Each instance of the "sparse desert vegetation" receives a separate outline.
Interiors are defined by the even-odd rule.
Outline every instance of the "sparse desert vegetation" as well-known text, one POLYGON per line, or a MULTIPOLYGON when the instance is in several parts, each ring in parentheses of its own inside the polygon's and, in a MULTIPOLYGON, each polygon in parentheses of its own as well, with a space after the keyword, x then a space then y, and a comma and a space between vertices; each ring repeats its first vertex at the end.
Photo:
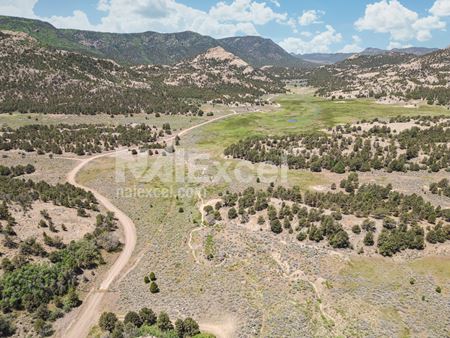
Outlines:
POLYGON ((157 337, 161 338, 298 337, 447 337, 450 324, 450 123, 448 85, 448 50, 369 51, 348 57, 332 65, 317 66, 283 50, 271 40, 254 37, 215 39, 192 32, 121 34, 59 29, 41 21, 0 16, 0 310, 0 336, 26 337, 111 338, 157 337))
POLYGON ((21 177, 35 172, 36 168, 32 165, 11 167, 2 166, 0 181, 0 227, 2 240, 0 250, 2 256, 0 281, 1 305, 3 312, 23 311, 27 314, 24 319, 19 320, 5 319, 5 332, 14 332, 20 336, 30 330, 30 319, 33 335, 46 336, 53 334, 52 323, 81 303, 76 288, 89 278, 89 272, 105 262, 101 252, 113 252, 120 249, 120 241, 114 233, 117 227, 114 215, 109 213, 105 215, 99 212, 98 202, 91 193, 66 183, 53 185, 42 181, 35 181, 21 177))
POLYGON ((243 159, 253 162, 269 162, 278 166, 283 164, 287 165, 292 169, 309 169, 315 172, 319 172, 323 169, 341 174, 347 171, 367 171, 384 169, 389 172, 396 171, 411 171, 428 170, 436 172, 442 169, 450 171, 450 150, 448 146, 450 139, 450 119, 444 116, 405 118, 400 117, 392 118, 387 122, 380 123, 376 120, 338 126, 330 130, 327 134, 320 133, 300 135, 290 134, 285 136, 271 137, 255 137, 246 139, 231 145, 223 151, 225 155, 243 159))
MULTIPOLYGON (((444 325, 437 327, 434 323, 447 299, 440 272, 448 252, 448 239, 444 243, 428 241, 427 234, 448 225, 448 221, 438 216, 432 224, 434 214, 446 215, 445 197, 432 194, 422 188, 446 175, 445 168, 436 173, 425 170, 400 172, 384 170, 352 173, 347 169, 343 174, 325 170, 319 173, 304 169, 289 169, 285 190, 290 192, 297 181, 300 185, 298 211, 319 221, 312 221, 317 229, 309 238, 308 227, 299 227, 298 213, 292 213, 295 202, 271 196, 279 189, 280 195, 285 189, 274 183, 272 194, 267 190, 271 183, 247 169, 245 173, 254 178, 250 181, 225 183, 212 181, 195 186, 204 188, 201 201, 197 196, 179 197, 170 194, 164 197, 130 198, 115 197, 115 202, 124 210, 133 210, 138 232, 138 251, 143 253, 136 266, 115 288, 122 291, 115 311, 124 315, 130 309, 145 305, 159 311, 168 311, 169 317, 177 317, 178 309, 183 309, 183 314, 197 319, 201 327, 215 324, 223 330, 230 327, 230 321, 236 323, 233 333, 248 336, 297 335, 306 336, 401 334, 407 327, 410 332, 443 332, 444 325), (151 271, 157 271, 160 293, 150 295, 149 286, 144 281, 151 271), (424 319, 414 312, 412 304, 421 303, 422 296, 433 301, 425 303, 430 314, 424 319), (280 235, 272 232, 268 212, 269 205, 274 206, 279 224, 273 222, 280 235), (244 191, 254 191, 254 204, 239 208, 239 198, 245 204, 244 191), (380 276, 378 288, 375 272, 371 272, 375 265, 390 270, 390 276, 380 276), (265 210, 255 211, 258 194, 265 195, 268 206, 265 210), (401 310, 407 313, 390 319, 390 325, 387 329, 381 325, 389 312, 395 314, 401 310), (417 281, 413 286, 398 292, 397 282, 409 286, 411 276, 417 281), (407 308, 401 307, 400 297, 412 298, 407 308), (359 279, 359 273, 367 274, 367 284, 359 279), (360 312, 361 304, 369 304, 367 312, 360 312), (234 211, 225 202, 235 199, 234 211), (422 263, 429 257, 437 257, 433 263, 422 263), (413 326, 413 319, 422 321, 419 326, 413 326), (440 295, 435 290, 438 285, 443 289, 440 295), (325 228, 336 229, 325 235, 325 228), (222 315, 211 315, 211 304, 215 312, 222 315), (369 325, 365 317, 370 314, 371 318, 369 325), (261 293, 265 295, 263 300, 256 296, 261 293), (379 301, 371 303, 375 295, 379 301), (192 304, 192 293, 197 301, 192 304), (202 224, 202 212, 206 225, 202 224)), ((221 154, 227 146, 245 137, 242 125, 246 120, 247 133, 281 134, 295 127, 288 121, 296 111, 321 108, 331 109, 331 103, 310 97, 296 96, 285 102, 291 107, 297 101, 298 107, 288 111, 240 115, 205 126, 183 137, 177 152, 186 149, 200 153, 208 153, 211 160, 227 166, 227 173, 231 175, 239 164, 236 159, 226 158, 221 154), (212 141, 212 132, 219 136, 212 141)), ((446 120, 442 116, 433 118, 423 117, 400 122, 403 118, 396 117, 402 111, 409 118, 412 111, 397 107, 385 111, 387 118, 371 121, 377 110, 373 103, 352 102, 347 116, 344 111, 339 121, 364 128, 370 124, 416 126, 446 120), (370 109, 366 123, 357 124, 356 104, 370 109)), ((114 163, 104 159, 86 169, 80 178, 87 184, 101 190, 106 196, 115 196, 116 189, 136 185, 133 180, 118 184, 106 176, 97 174, 96 167, 101 167, 104 172, 111 172, 114 163)), ((175 192, 186 185, 155 178, 144 184, 149 189, 168 189, 175 192)), ((311 115, 309 119, 298 117, 302 123, 294 123, 301 131, 311 125, 333 127, 332 120, 321 120, 321 115, 311 115)), ((432 107, 427 115, 442 115, 437 108, 432 107)), ((210 165, 205 173, 212 177, 216 171, 210 165)), ((146 165, 150 168, 160 157, 153 157, 146 165)), ((171 163, 171 154, 163 160, 171 163)), ((329 117, 326 109, 322 118, 329 117)))
MULTIPOLYGON (((284 231, 294 236, 301 242, 306 241, 319 243, 325 239, 333 249, 355 249, 360 254, 366 251, 374 252, 368 248, 376 245, 378 253, 384 256, 391 256, 405 249, 423 250, 425 246, 425 238, 428 244, 444 243, 450 239, 450 209, 435 208, 421 197, 401 194, 393 191, 391 186, 385 187, 371 184, 359 186, 358 174, 350 174, 347 179, 342 180, 340 186, 345 192, 307 192, 302 195, 298 186, 288 190, 280 186, 276 187, 272 185, 265 191, 256 191, 253 187, 238 193, 225 192, 222 196, 222 203, 216 201, 214 206, 207 203, 203 211, 206 215, 206 221, 210 226, 224 219, 226 223, 235 222, 245 227, 259 227, 278 235, 284 231)), ((206 242, 212 241, 208 236, 206 242)))

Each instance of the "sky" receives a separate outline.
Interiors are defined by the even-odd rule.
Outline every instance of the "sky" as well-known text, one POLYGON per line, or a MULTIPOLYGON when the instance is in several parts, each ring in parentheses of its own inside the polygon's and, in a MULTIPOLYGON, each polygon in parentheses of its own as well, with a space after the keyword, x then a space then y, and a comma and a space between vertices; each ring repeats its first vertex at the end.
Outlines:
POLYGON ((447 30, 450 25, 450 0, 219 0, 47 0, 0 0, 0 15, 16 16, 44 20, 59 28, 69 28, 111 32, 128 33, 149 31, 166 32, 192 31, 218 38, 233 36, 254 35, 270 38, 289 52, 300 54, 322 52, 358 52, 367 47, 373 47, 387 49, 417 46, 445 48, 450 44, 449 34, 447 30))

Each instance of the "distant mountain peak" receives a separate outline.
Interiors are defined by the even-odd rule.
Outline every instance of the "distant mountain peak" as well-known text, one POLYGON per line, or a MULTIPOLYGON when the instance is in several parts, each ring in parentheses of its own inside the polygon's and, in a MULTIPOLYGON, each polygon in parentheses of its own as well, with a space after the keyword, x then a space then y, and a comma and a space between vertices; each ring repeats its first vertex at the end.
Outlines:
POLYGON ((257 36, 244 36, 242 37, 231 37, 218 40, 221 46, 222 46, 227 50, 238 56, 248 63, 255 67, 262 67, 268 65, 286 67, 292 66, 296 67, 307 66, 311 66, 311 64, 295 57, 290 54, 270 39, 257 36))
POLYGON ((384 50, 379 48, 369 47, 358 53, 324 53, 294 54, 297 58, 318 64, 334 64, 348 59, 352 60, 357 58, 360 56, 369 56, 390 55, 409 54, 417 56, 425 55, 440 50, 436 48, 418 47, 399 48, 395 48, 390 50, 384 50))
POLYGON ((385 53, 386 51, 382 49, 371 47, 367 47, 369 48, 366 48, 361 52, 358 54, 367 55, 376 54, 385 53))

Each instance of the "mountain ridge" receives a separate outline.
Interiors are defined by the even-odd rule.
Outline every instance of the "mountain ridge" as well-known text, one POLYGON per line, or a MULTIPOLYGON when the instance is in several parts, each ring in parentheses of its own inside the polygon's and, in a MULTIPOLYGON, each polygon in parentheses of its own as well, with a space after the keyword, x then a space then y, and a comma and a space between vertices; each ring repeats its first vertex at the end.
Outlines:
POLYGON ((0 113, 15 112, 57 113, 72 114, 82 113, 86 114, 105 113, 112 114, 147 113, 186 114, 201 114, 200 105, 205 102, 213 101, 227 104, 260 102, 263 94, 285 91, 282 83, 259 69, 255 69, 236 56, 217 46, 195 57, 173 65, 123 65, 112 60, 94 57, 81 53, 45 47, 34 38, 23 32, 0 30, 0 92, 0 113))
POLYGON ((333 98, 365 98, 386 99, 395 101, 402 100, 425 100, 431 104, 450 105, 450 48, 445 48, 420 56, 411 54, 391 52, 383 54, 371 55, 355 55, 345 60, 332 65, 327 65, 311 71, 306 72, 302 75, 307 78, 310 85, 318 88, 317 93, 322 96, 333 98))
POLYGON ((269 65, 283 67, 296 67, 301 66, 306 67, 310 67, 313 65, 303 60, 300 61, 270 39, 257 36, 247 36, 243 37, 231 37, 220 39, 218 40, 225 49, 236 55, 241 57, 245 61, 258 68, 269 65), (244 56, 240 51, 248 49, 248 52, 244 56))
POLYGON ((139 33, 112 33, 70 29, 59 29, 44 21, 6 16, 0 16, 0 30, 21 31, 27 33, 46 46, 58 49, 78 52, 89 55, 113 60, 125 64, 175 64, 183 60, 194 57, 214 47, 220 46, 239 57, 254 67, 271 66, 293 66, 300 67, 312 65, 291 55, 270 39, 252 36, 246 37, 216 39, 190 31, 171 33, 160 33, 151 31, 139 33), (268 55, 264 52, 271 51, 268 55))
POLYGON ((313 63, 326 65, 327 64, 334 64, 343 61, 348 58, 354 55, 376 55, 393 53, 410 54, 414 55, 419 56, 425 55, 439 50, 438 48, 418 47, 396 48, 389 50, 380 49, 378 48, 369 47, 358 53, 316 53, 298 54, 294 54, 294 56, 313 63))

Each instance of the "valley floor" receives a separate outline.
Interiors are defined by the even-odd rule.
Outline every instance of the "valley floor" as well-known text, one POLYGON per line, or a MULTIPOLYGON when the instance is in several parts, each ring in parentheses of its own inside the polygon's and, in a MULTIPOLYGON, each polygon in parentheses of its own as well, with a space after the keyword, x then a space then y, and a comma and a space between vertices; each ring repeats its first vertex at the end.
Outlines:
MULTIPOLYGON (((199 227, 201 220, 199 192, 205 201, 226 190, 240 191, 247 186, 266 187, 268 182, 256 183, 255 179, 237 182, 233 177, 237 168, 248 174, 254 173, 255 168, 222 156, 223 147, 240 138, 253 134, 311 130, 367 117, 386 117, 401 114, 448 114, 447 110, 425 106, 413 111, 403 107, 381 107, 374 102, 355 101, 339 104, 303 95, 288 95, 277 99, 284 107, 279 111, 248 113, 212 123, 183 136, 175 154, 185 151, 190 157, 197 156, 204 167, 196 167, 186 157, 181 162, 182 172, 195 170, 207 177, 204 182, 175 180, 177 170, 170 166, 179 159, 171 156, 156 158, 123 156, 129 170, 125 171, 125 181, 116 180, 117 160, 104 157, 88 164, 79 176, 79 182, 97 190, 130 216, 137 228, 137 242, 133 257, 124 275, 113 283, 111 309, 123 314, 130 310, 148 306, 156 311, 167 310, 172 317, 189 316, 196 318, 205 330, 210 330, 219 337, 308 337, 341 336, 355 337, 378 336, 445 336, 450 325, 449 256, 396 256, 392 258, 358 256, 355 252, 301 244, 282 238, 275 238, 266 232, 253 231, 239 225, 228 224, 214 227, 199 227), (143 279, 151 270, 157 274, 160 293, 151 295, 143 279), (136 172, 145 172, 162 164, 158 177, 136 176, 136 172), (230 181, 214 180, 215 174, 222 169, 232 177, 230 181), (218 259, 206 260, 206 256, 212 249, 218 259), (438 285, 442 288, 441 294, 434 291, 438 285), (135 194, 137 187, 145 194, 135 194)), ((429 198, 420 188, 438 178, 430 174, 362 175, 362 180, 394 184, 394 189, 418 193, 429 198)), ((287 175, 287 185, 300 185, 302 189, 327 189, 333 182, 338 183, 345 175, 289 171, 287 175)), ((431 202, 447 206, 450 202, 444 197, 430 197, 431 202)))

